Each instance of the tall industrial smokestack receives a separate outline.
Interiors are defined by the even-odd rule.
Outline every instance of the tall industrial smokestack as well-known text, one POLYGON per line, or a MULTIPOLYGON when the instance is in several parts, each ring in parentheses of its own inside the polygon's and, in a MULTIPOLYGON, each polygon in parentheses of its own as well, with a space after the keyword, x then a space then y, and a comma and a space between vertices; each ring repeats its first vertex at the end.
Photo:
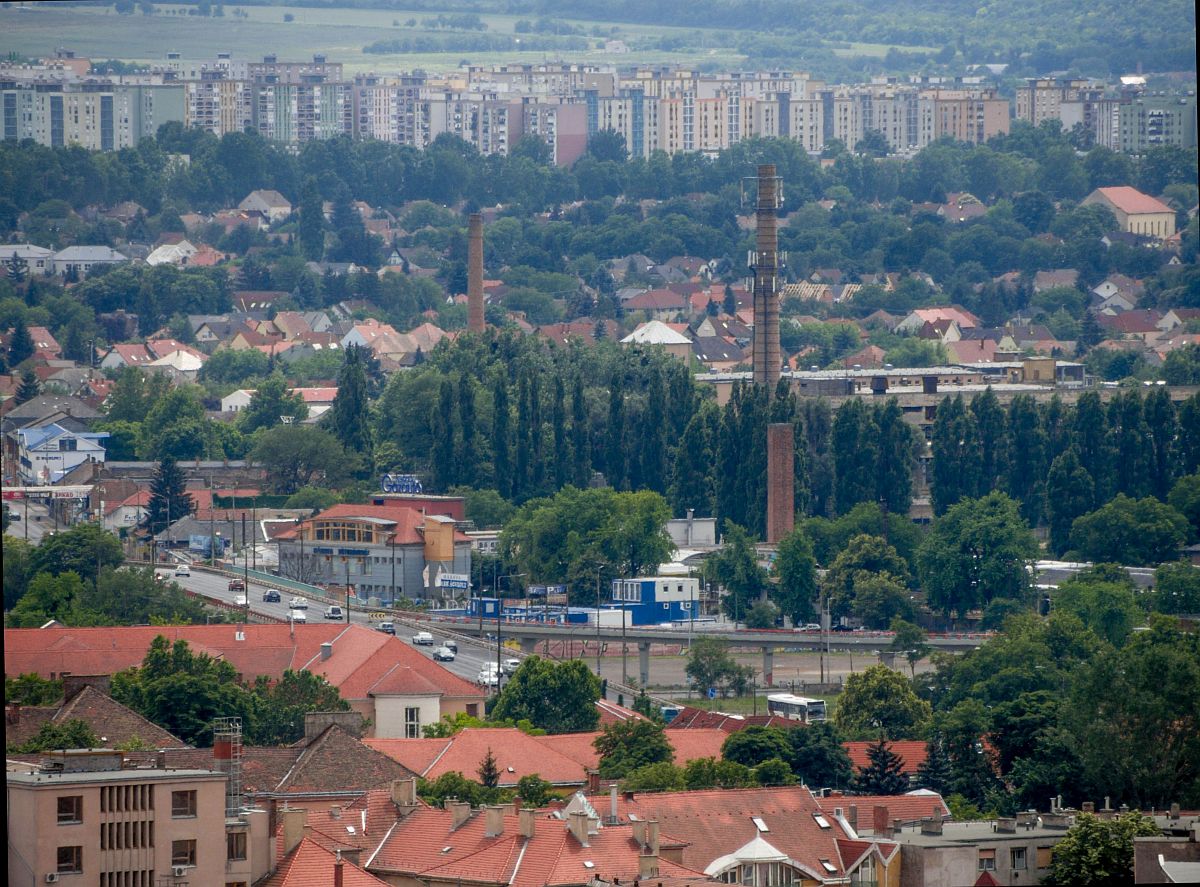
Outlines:
POLYGON ((472 332, 482 333, 485 329, 483 278, 483 221, 481 213, 474 213, 469 216, 468 294, 468 329, 472 332))
POLYGON ((793 531, 794 524, 794 432, 792 423, 772 423, 767 426, 767 491, 766 540, 768 544, 776 544, 793 531))
POLYGON ((777 214, 780 204, 780 182, 773 163, 758 166, 756 214, 756 251, 752 265, 754 276, 753 307, 754 326, 753 345, 753 371, 755 384, 769 386, 772 390, 778 383, 781 368, 779 325, 777 214))

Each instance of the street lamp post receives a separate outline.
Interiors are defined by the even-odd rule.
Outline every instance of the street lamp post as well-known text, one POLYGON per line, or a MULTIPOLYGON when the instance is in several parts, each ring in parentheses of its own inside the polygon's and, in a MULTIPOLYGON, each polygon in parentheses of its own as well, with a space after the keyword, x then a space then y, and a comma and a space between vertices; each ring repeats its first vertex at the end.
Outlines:
POLYGON ((245 602, 245 613, 244 620, 247 624, 249 620, 249 580, 248 576, 249 566, 245 550, 246 530, 246 516, 243 510, 241 517, 242 523, 243 553, 243 591, 245 602))
POLYGON ((395 542, 397 534, 394 530, 390 536, 391 560, 390 600, 389 609, 395 610, 395 573, 396 569, 395 548, 395 542))
MULTIPOLYGON (((497 586, 496 593, 496 626, 497 648, 496 690, 498 695, 501 687, 502 665, 501 657, 502 649, 502 610, 500 592, 497 586)), ((518 573, 516 574, 509 574, 502 578, 506 579, 523 577, 527 575, 526 573, 518 573)))

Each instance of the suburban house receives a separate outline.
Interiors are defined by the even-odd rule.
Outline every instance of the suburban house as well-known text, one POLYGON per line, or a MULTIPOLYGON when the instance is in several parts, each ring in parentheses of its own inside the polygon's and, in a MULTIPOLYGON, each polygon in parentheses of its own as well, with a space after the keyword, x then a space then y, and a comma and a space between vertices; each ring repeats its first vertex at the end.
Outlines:
POLYGON ((197 247, 186 240, 182 240, 177 243, 165 243, 155 248, 145 259, 147 265, 154 266, 168 264, 178 266, 185 266, 197 254, 197 247))
POLYGON ((630 334, 620 341, 625 345, 657 346, 677 358, 688 364, 693 353, 693 344, 691 339, 660 320, 651 320, 639 326, 630 334))
POLYGON ((128 257, 108 246, 70 246, 54 254, 52 261, 53 273, 62 276, 73 274, 81 278, 85 276, 95 267, 119 264, 129 261, 128 257))
POLYGON ((6 275, 14 265, 19 268, 23 261, 26 274, 30 275, 49 276, 53 271, 52 262, 54 251, 50 249, 30 244, 7 244, 0 246, 0 264, 4 264, 6 275))
POLYGON ((56 484, 67 474, 82 463, 89 462, 103 463, 105 459, 105 448, 102 441, 109 437, 109 433, 69 430, 56 422, 41 426, 22 428, 17 431, 19 470, 23 481, 30 484, 56 484))
POLYGON ((100 368, 105 369, 121 369, 127 367, 140 367, 149 366, 156 358, 143 343, 118 343, 113 345, 109 351, 100 362, 100 368))
POLYGON ((291 214, 292 206, 288 200, 277 191, 269 189, 254 190, 238 204, 238 210, 245 212, 256 212, 268 219, 270 223, 274 224, 284 219, 291 214))
POLYGON ((1145 194, 1130 186, 1099 187, 1082 201, 1082 205, 1102 205, 1111 210, 1116 218, 1122 232, 1161 239, 1175 235, 1176 217, 1174 209, 1155 198, 1145 194))
POLYGON ((482 717, 485 691, 448 671, 399 639, 363 626, 338 622, 302 625, 258 624, 84 628, 9 629, 5 631, 5 673, 12 676, 32 672, 53 679, 69 675, 109 675, 140 664, 155 637, 162 635, 170 642, 184 640, 193 648, 231 663, 243 680, 251 683, 260 675, 277 681, 286 669, 306 669, 328 680, 360 717, 371 719, 375 736, 404 737, 410 725, 419 736, 421 726, 461 712, 482 717))

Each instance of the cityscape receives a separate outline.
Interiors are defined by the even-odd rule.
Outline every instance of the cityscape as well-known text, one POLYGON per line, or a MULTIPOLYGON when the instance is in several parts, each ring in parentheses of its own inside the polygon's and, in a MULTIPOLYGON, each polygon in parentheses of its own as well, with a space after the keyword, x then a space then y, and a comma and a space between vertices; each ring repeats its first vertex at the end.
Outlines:
POLYGON ((9 884, 120 887, 574 887, 1094 885, 1200 882, 1200 240, 1194 9, 1188 4, 959 10, 922 0, 895 9, 864 0, 821 11, 804 3, 695 0, 688 7, 585 0, 569 12, 511 0, 463 0, 435 10, 400 0, 332 0, 311 5, 85 1, 0 4, 0 405, 9 884))

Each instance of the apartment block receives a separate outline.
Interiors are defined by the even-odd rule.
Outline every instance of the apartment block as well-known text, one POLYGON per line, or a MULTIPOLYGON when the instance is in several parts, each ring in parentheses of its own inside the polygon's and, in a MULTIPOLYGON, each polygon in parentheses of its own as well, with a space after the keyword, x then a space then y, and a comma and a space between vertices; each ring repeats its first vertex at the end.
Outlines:
POLYGON ((184 121, 184 88, 180 85, 129 85, 98 82, 28 82, 9 80, 0 82, 0 103, 3 109, 3 138, 16 140, 29 139, 50 147, 77 145, 92 150, 117 150, 136 145, 141 138, 154 135, 161 124, 171 121, 184 121))
POLYGON ((8 800, 8 885, 26 887, 54 882, 102 887, 157 887, 162 884, 224 885, 228 887, 247 887, 269 870, 270 851, 265 813, 235 810, 227 817, 226 773, 216 771, 125 767, 122 752, 101 749, 49 752, 38 765, 11 765, 6 775, 8 800))
POLYGON ((1187 148, 1197 146, 1197 105, 1195 93, 1183 96, 1157 95, 1139 96, 1117 105, 1116 113, 1119 129, 1119 151, 1132 154, 1141 154, 1153 147, 1168 145, 1187 148))
POLYGON ((245 80, 230 79, 221 69, 202 72, 200 79, 185 81, 185 126, 199 128, 219 137, 227 133, 244 132, 253 125, 253 91, 250 83, 245 80))

